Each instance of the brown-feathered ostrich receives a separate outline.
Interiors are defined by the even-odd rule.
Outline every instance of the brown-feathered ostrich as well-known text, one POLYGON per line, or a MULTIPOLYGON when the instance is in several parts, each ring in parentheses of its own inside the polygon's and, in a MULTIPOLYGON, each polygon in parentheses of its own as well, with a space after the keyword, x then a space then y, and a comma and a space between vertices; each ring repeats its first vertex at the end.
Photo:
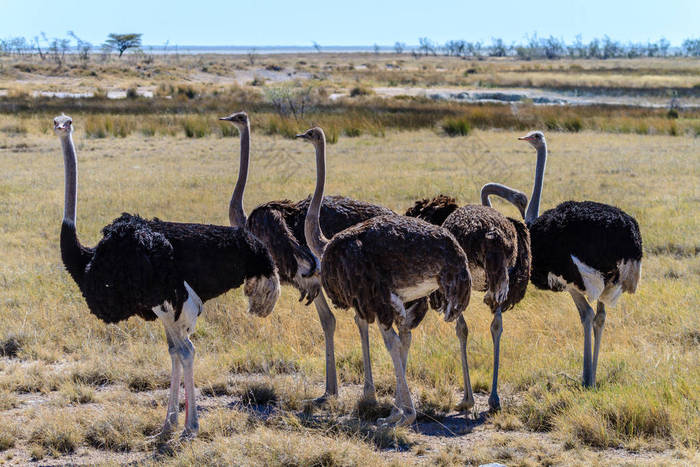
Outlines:
POLYGON ((463 313, 469 301, 471 282, 466 256, 452 235, 446 230, 418 219, 395 215, 375 217, 339 232, 329 240, 323 235, 320 220, 325 184, 325 136, 321 128, 314 128, 296 136, 315 145, 317 172, 316 187, 304 223, 305 238, 311 250, 320 260, 321 283, 334 305, 344 309, 353 307, 364 320, 371 323, 376 319, 385 344, 391 356, 396 376, 395 406, 390 416, 379 420, 380 424, 409 425, 415 420, 416 414, 406 380, 406 367, 411 338, 411 330, 419 324, 425 314, 425 308, 414 309, 405 307, 404 303, 425 298, 438 289, 445 297, 438 311, 443 313, 445 321, 453 321, 463 313), (393 327, 394 323, 398 330, 398 336, 393 327))
MULTIPOLYGON (((547 155, 547 145, 543 132, 534 131, 519 139, 529 142, 537 151, 537 161, 532 195, 524 217, 530 232, 533 258, 531 280, 537 288, 554 291, 569 291, 579 312, 584 333, 583 384, 586 388, 595 386, 596 372, 602 334, 606 317, 606 306, 614 306, 622 292, 635 293, 641 276, 642 238, 637 221, 631 216, 616 207, 591 201, 566 201, 538 216, 547 155), (597 313, 589 304, 597 300, 597 313), (593 353, 591 357, 592 332, 595 338, 593 353)), ((504 187, 507 200, 512 189, 504 187)))
MULTIPOLYGON (((335 318, 323 294, 315 258, 307 246, 304 236, 304 221, 309 207, 310 197, 297 202, 285 200, 267 202, 257 207, 246 217, 243 205, 243 199, 250 157, 250 121, 246 112, 238 112, 220 119, 232 122, 240 132, 240 167, 229 209, 229 218, 232 226, 245 226, 268 247, 278 268, 282 283, 294 286, 301 294, 300 301, 307 299, 307 305, 314 301, 324 333, 326 362, 325 393, 315 401, 320 402, 338 394, 334 347, 335 318)), ((376 216, 396 214, 387 208, 341 196, 325 196, 319 219, 323 232, 331 237, 346 228, 376 216)), ((375 399, 375 389, 371 371, 368 324, 360 315, 356 313, 355 320, 361 336, 364 373, 364 396, 368 399, 375 399)), ((427 308, 427 300, 409 306, 427 308)))
MULTIPOLYGON (((500 409, 500 400, 497 392, 500 348, 500 339, 502 332, 502 313, 517 304, 524 296, 529 279, 530 269, 530 241, 527 229, 521 221, 506 217, 489 206, 474 205, 458 206, 453 198, 440 195, 430 200, 417 201, 413 207, 407 210, 406 215, 423 219, 437 225, 441 225, 453 234, 467 255, 472 279, 472 287, 479 291, 485 291, 484 302, 490 307, 493 314, 491 329, 494 353, 493 375, 490 396, 488 400, 491 410, 500 409)), ((475 405, 470 381, 466 349, 468 333, 468 327, 463 317, 459 317, 456 324, 456 333, 459 338, 465 391, 463 398, 458 407, 463 410, 469 410, 475 405)), ((439 306, 442 298, 438 292, 430 298, 433 306, 439 306)))
POLYGON ((146 320, 161 319, 164 325, 172 366, 169 401, 163 432, 168 432, 177 426, 179 386, 183 372, 186 401, 186 415, 184 436, 194 436, 199 428, 196 408, 193 369, 195 350, 189 336, 193 331, 204 302, 245 283, 244 291, 249 300, 249 312, 259 316, 267 316, 273 309, 279 294, 279 279, 271 256, 263 244, 244 229, 210 225, 166 222, 157 219, 149 220, 125 213, 103 229, 103 237, 94 248, 82 246, 76 235, 77 160, 72 137, 72 118, 62 115, 54 119, 54 129, 62 144, 65 169, 65 204, 60 239, 60 246, 63 263, 82 293, 91 312, 105 323, 115 323, 136 315, 146 320))

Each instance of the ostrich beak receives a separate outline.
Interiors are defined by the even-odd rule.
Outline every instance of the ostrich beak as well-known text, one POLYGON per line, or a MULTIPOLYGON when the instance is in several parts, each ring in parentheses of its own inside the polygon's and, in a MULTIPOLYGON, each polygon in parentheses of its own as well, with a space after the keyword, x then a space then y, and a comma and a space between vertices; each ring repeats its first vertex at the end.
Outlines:
POLYGON ((225 117, 220 117, 219 120, 224 121, 232 121, 232 116, 229 116, 225 117))
POLYGON ((306 139, 306 134, 302 133, 303 134, 297 134, 295 137, 295 138, 300 139, 306 139))
POLYGON ((527 136, 521 136, 523 137, 518 137, 518 140, 522 140, 529 141, 531 140, 531 137, 527 136))

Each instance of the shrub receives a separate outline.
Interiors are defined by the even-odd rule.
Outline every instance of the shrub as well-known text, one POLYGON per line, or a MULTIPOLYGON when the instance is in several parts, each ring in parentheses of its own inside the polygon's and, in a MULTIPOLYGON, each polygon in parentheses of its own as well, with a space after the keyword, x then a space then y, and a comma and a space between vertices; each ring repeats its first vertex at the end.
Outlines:
POLYGON ((353 88, 352 88, 350 92, 350 97, 367 96, 374 94, 374 90, 358 86, 353 88))
POLYGON ((583 128, 583 124, 581 120, 578 118, 573 118, 566 120, 564 123, 564 127, 566 131, 573 132, 578 132, 583 128))
POLYGON ((211 129, 207 123, 201 118, 191 117, 187 117, 183 122, 183 126, 185 134, 188 138, 200 138, 208 135, 211 133, 211 129))
POLYGON ((344 130, 344 134, 349 137, 358 137, 362 134, 360 128, 352 127, 350 128, 345 128, 344 130))
POLYGON ((442 129, 447 135, 452 137, 457 136, 467 136, 471 130, 471 126, 469 122, 466 118, 447 118, 442 124, 442 129))

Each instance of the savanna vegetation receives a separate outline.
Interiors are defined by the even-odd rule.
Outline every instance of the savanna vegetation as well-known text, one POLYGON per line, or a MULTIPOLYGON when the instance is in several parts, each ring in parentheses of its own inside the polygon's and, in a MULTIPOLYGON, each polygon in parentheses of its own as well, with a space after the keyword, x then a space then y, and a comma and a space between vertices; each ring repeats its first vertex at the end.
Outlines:
MULTIPOLYGON (((0 273, 0 458, 13 463, 108 463, 250 465, 478 464, 495 461, 511 465, 698 464, 700 437, 700 236, 698 228, 700 62, 693 58, 530 59, 412 54, 320 54, 264 56, 165 55, 126 52, 123 57, 67 54, 60 64, 31 54, 0 56, 0 244, 4 253, 0 273), (313 188, 315 169, 311 149, 286 138, 312 124, 323 125, 329 137, 327 190, 403 210, 418 199, 446 192, 464 203, 478 201, 478 189, 489 180, 503 182, 529 193, 534 166, 533 150, 515 138, 527 129, 543 129, 550 148, 543 203, 545 210, 566 199, 591 199, 619 206, 639 220, 645 255, 641 287, 608 312, 596 390, 580 389, 582 335, 579 318, 568 296, 530 289, 522 303, 505 314, 501 353, 501 413, 486 413, 492 358, 489 311, 476 292, 468 309, 470 367, 478 405, 472 414, 454 412, 461 388, 455 331, 431 312, 415 334, 407 374, 420 416, 412 429, 379 430, 373 422, 388 411, 394 383, 391 361, 375 328, 371 329, 373 365, 381 404, 374 406, 361 402, 362 356, 351 312, 337 312, 336 350, 342 395, 323 408, 314 408, 303 402, 323 392, 323 336, 315 311, 297 302, 297 293, 286 287, 273 315, 263 320, 245 315, 245 300, 239 289, 207 304, 194 336, 201 433, 193 442, 155 439, 165 410, 170 362, 161 325, 135 319, 108 327, 90 315, 80 293, 60 263, 58 236, 63 199, 63 168, 59 144, 51 130, 52 117, 64 111, 73 117, 79 162, 78 230, 84 243, 94 244, 100 228, 124 210, 175 221, 227 223, 227 207, 236 174, 238 145, 234 128, 216 119, 238 109, 248 110, 253 125, 251 169, 245 208, 273 199, 306 197, 313 188), (522 89, 626 99, 625 104, 541 105, 527 98, 514 103, 469 103, 434 97, 444 89, 522 89), (83 93, 83 97, 57 97, 56 93, 83 93)), ((500 202, 495 207, 515 217, 517 210, 500 202)))

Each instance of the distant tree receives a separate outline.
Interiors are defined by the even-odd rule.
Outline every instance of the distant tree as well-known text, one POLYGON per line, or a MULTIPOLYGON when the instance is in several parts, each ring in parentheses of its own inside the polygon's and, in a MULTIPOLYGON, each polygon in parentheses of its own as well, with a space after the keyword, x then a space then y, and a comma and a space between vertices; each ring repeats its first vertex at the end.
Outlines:
POLYGON ((618 57, 621 53, 622 49, 618 42, 612 40, 609 36, 605 35, 603 39, 603 48, 602 52, 603 56, 602 58, 605 59, 618 57))
POLYGON ((256 48, 252 48, 248 50, 247 55, 248 60, 250 65, 253 66, 257 57, 257 52, 256 48))
POLYGON ((78 56, 81 61, 84 65, 89 59, 89 55, 92 45, 88 42, 81 39, 72 31, 67 31, 69 36, 76 40, 77 46, 78 56))
POLYGON ((394 49, 395 53, 400 54, 402 54, 406 47, 406 44, 401 42, 396 41, 394 45, 394 49))
POLYGON ((64 61, 66 53, 70 47, 70 43, 69 39, 53 38, 49 44, 48 52, 51 57, 60 69, 64 61))
POLYGON ((658 46, 660 53, 661 56, 666 57, 668 53, 668 51, 670 47, 670 43, 667 39, 663 38, 661 38, 658 43, 658 46))
POLYGON ((317 53, 320 53, 321 51, 321 45, 319 44, 315 41, 313 41, 313 46, 317 53))
POLYGON ((541 44, 543 51, 545 57, 549 59, 555 59, 560 57, 564 52, 565 47, 564 42, 557 39, 553 36, 546 39, 542 39, 541 44))
POLYGON ((430 55, 428 54, 436 55, 436 46, 431 40, 426 37, 421 37, 423 38, 419 38, 419 50, 423 52, 424 55, 430 55))
POLYGON ((380 47, 379 45, 375 43, 373 46, 373 49, 375 54, 379 54, 380 52, 380 47))
POLYGON ((682 44, 682 49, 684 54, 688 56, 696 56, 694 57, 700 56, 700 38, 696 39, 689 39, 691 38, 685 40, 682 44))
POLYGON ((507 55, 507 47, 504 42, 501 38, 493 38, 492 41, 490 56, 497 57, 503 57, 507 55))
POLYGON ((482 43, 480 42, 471 43, 473 42, 467 42, 465 45, 465 54, 472 57, 479 57, 481 54, 482 47, 482 43))
POLYGON ((123 34, 111 33, 108 37, 103 46, 105 49, 118 51, 120 58, 125 51, 131 48, 139 48, 141 45, 141 38, 142 34, 132 33, 123 34))
POLYGON ((600 49, 600 41, 596 38, 595 38, 589 43, 588 48, 587 57, 590 58, 599 58, 601 54, 600 49))

